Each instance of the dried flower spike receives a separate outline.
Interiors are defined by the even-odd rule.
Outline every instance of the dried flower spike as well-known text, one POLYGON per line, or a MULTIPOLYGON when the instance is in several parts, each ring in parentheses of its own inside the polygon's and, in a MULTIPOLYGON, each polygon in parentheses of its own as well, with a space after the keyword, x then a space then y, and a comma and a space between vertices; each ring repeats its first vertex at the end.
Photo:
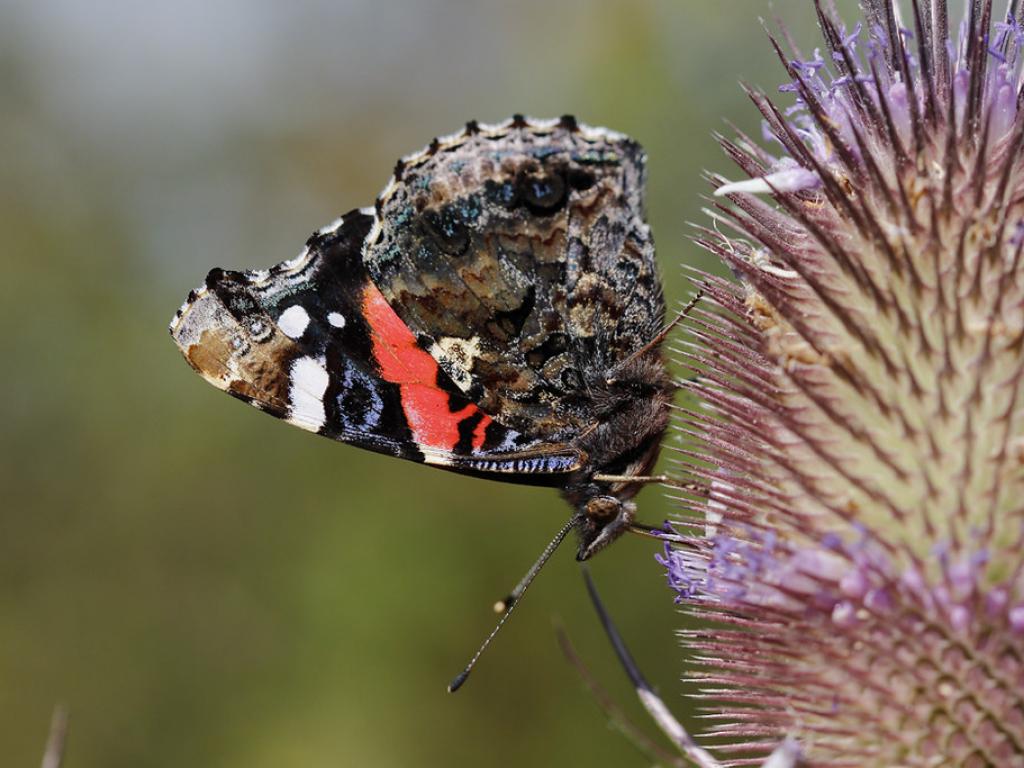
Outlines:
POLYGON ((1000 17, 990 0, 969 0, 962 21, 950 20, 946 0, 863 0, 864 20, 849 30, 821 2, 814 2, 826 45, 809 56, 787 52, 772 39, 791 81, 782 88, 785 108, 754 89, 749 94, 764 118, 764 148, 745 136, 721 144, 750 180, 734 183, 712 178, 722 199, 700 240, 739 276, 739 284, 703 274, 697 279, 708 300, 690 318, 691 339, 677 351, 700 378, 688 384, 702 405, 679 413, 680 427, 693 442, 678 454, 680 482, 701 483, 708 494, 680 500, 685 512, 676 529, 693 540, 690 549, 668 545, 662 560, 679 601, 715 623, 714 628, 686 633, 717 753, 726 765, 758 764, 787 733, 799 739, 808 766, 1024 766, 1024 268, 1024 24, 1020 0, 1011 0, 1000 17))

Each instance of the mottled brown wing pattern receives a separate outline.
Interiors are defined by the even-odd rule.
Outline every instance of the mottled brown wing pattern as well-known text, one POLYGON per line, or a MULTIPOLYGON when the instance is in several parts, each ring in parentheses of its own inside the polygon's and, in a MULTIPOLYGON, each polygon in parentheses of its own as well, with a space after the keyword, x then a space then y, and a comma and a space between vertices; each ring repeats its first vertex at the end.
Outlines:
POLYGON ((550 440, 571 438, 596 420, 591 393, 619 363, 652 339, 664 321, 664 304, 655 263, 653 240, 643 217, 644 155, 639 145, 624 135, 578 125, 572 118, 542 122, 513 119, 497 126, 468 125, 462 133, 435 141, 422 152, 403 158, 377 203, 377 220, 367 239, 363 258, 370 276, 396 312, 460 390, 497 421, 513 429, 550 440))

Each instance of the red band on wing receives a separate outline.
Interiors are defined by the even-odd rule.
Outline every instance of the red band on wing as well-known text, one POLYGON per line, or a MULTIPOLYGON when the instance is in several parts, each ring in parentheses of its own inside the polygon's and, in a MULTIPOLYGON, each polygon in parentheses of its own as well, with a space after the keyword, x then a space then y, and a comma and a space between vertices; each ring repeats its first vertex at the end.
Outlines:
POLYGON ((474 449, 478 450, 482 449, 485 441, 485 433, 488 426, 492 423, 492 419, 487 414, 482 414, 482 417, 473 432, 472 443, 474 449))
MULTIPOLYGON (((365 318, 373 332, 372 353, 384 379, 400 386, 401 401, 406 420, 415 439, 420 445, 452 452, 459 440, 458 423, 480 411, 471 403, 455 413, 449 410, 449 395, 437 386, 438 364, 431 355, 419 347, 412 333, 390 306, 385 298, 371 282, 363 290, 362 308, 365 318)), ((478 450, 483 446, 485 429, 492 419, 482 413, 482 418, 473 433, 472 446, 478 450)))

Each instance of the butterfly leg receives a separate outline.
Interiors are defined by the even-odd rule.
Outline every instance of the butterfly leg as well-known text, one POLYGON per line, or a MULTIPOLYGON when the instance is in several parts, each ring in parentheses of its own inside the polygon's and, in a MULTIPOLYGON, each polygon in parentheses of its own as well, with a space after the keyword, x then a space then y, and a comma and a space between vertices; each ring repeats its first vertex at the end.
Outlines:
POLYGON ((690 491, 703 497, 707 497, 709 491, 705 485, 680 481, 666 475, 624 475, 602 474, 594 474, 592 478, 596 482, 615 483, 661 484, 684 490, 690 491))

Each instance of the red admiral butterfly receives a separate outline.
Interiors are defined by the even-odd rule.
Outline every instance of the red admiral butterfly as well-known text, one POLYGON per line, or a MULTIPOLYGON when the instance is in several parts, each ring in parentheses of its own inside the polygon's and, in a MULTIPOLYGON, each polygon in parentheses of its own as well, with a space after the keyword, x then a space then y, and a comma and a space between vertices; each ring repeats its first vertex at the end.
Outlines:
POLYGON ((572 528, 579 534, 578 560, 589 558, 635 524, 633 499, 657 458, 674 388, 659 352, 665 308, 650 234, 643 215, 644 153, 638 144, 622 134, 579 124, 571 117, 539 122, 517 116, 499 125, 468 124, 460 134, 435 140, 422 151, 401 159, 373 209, 354 210, 312 236, 299 256, 266 270, 239 272, 214 268, 175 316, 169 331, 192 367, 213 385, 279 418, 334 439, 395 456, 494 479, 559 487, 573 509, 572 517, 505 604, 505 617, 548 556, 572 528))

